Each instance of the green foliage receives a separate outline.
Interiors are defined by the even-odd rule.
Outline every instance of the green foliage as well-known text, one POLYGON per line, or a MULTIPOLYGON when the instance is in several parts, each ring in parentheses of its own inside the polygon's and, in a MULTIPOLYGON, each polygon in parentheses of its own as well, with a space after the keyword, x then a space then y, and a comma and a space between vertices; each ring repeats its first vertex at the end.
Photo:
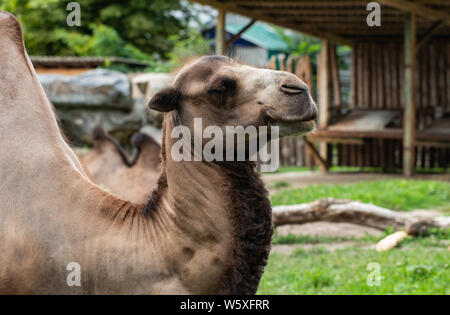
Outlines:
POLYGON ((37 0, 33 1, 27 0, 3 0, 0 4, 0 9, 8 11, 15 15, 20 21, 22 26, 24 39, 27 50, 30 55, 54 55, 59 54, 66 55, 68 51, 66 46, 61 42, 52 37, 54 29, 64 28, 68 29, 66 22, 67 11, 65 11, 67 3, 57 0, 37 0))
POLYGON ((271 198, 272 205, 287 205, 301 203, 311 202, 320 198, 329 197, 356 200, 367 203, 371 203, 383 207, 395 210, 402 210, 423 209, 435 207, 439 207, 444 211, 450 211, 450 183, 435 181, 403 180, 377 180, 379 181, 362 182, 349 184, 329 185, 321 184, 299 189, 289 189, 275 193, 271 198))
MULTIPOLYGON (((352 242, 360 244, 367 243, 374 244, 394 232, 394 228, 389 227, 380 236, 366 235, 360 237, 338 236, 316 236, 301 234, 296 234, 278 235, 276 230, 271 244, 318 244, 346 242, 352 242)), ((450 239, 450 229, 431 229, 428 236, 408 237, 401 243, 400 247, 415 244, 424 246, 428 246, 446 248, 450 239)))
POLYGON ((288 46, 288 53, 295 56, 316 55, 320 50, 320 40, 317 38, 303 34, 291 32, 288 33, 282 28, 274 26, 276 31, 288 46))
POLYGON ((168 62, 162 63, 154 63, 152 66, 152 70, 158 72, 169 72, 173 70, 182 66, 185 62, 191 58, 210 53, 210 47, 207 41, 203 38, 199 32, 192 28, 189 28, 187 32, 186 36, 173 35, 169 37, 175 44, 171 52, 168 53, 168 62))
POLYGON ((130 58, 145 61, 149 61, 149 56, 134 46, 124 41, 113 28, 102 24, 95 24, 93 23, 88 26, 92 31, 92 35, 88 35, 73 31, 69 31, 62 29, 58 29, 54 31, 54 35, 55 39, 59 40, 66 44, 69 49, 79 56, 117 56, 130 58))
POLYGON ((204 53, 205 45, 197 31, 187 26, 196 12, 190 4, 176 0, 154 0, 150 1, 136 0, 127 1, 115 0, 79 0, 81 11, 81 26, 69 27, 66 22, 68 0, 3 0, 0 4, 0 8, 10 12, 17 16, 23 26, 25 44, 30 55, 120 56, 148 62, 156 69, 161 62, 168 61, 166 69, 176 66, 184 56, 204 53))
POLYGON ((438 247, 448 247, 450 244, 450 227, 445 229, 432 229, 428 231, 429 235, 412 238, 409 237, 402 242, 400 246, 407 246, 411 244, 420 244, 421 246, 438 247))
POLYGON ((285 181, 278 181, 276 182, 269 187, 272 189, 279 189, 286 188, 291 186, 291 184, 285 181))
POLYGON ((375 251, 355 248, 347 248, 330 252, 322 248, 315 248, 310 250, 298 249, 288 256, 275 253, 271 254, 257 294, 446 294, 450 294, 450 270, 449 266, 450 252, 444 249, 426 248, 415 245, 396 250, 379 253, 375 251), (367 265, 372 262, 378 262, 381 267, 381 281, 380 286, 369 286, 366 281, 370 271, 367 270, 367 265))

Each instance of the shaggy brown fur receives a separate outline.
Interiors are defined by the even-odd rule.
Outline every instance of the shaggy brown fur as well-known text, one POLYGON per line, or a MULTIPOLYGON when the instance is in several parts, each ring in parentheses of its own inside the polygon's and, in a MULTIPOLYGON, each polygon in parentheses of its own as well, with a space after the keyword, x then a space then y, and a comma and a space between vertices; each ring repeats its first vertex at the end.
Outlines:
POLYGON ((272 234, 271 207, 267 192, 261 179, 254 162, 226 162, 219 163, 223 170, 226 177, 230 183, 228 190, 228 194, 232 197, 230 201, 229 214, 233 223, 234 229, 234 244, 229 257, 228 268, 225 272, 217 291, 223 294, 255 294, 257 290, 270 250, 271 240, 272 234))

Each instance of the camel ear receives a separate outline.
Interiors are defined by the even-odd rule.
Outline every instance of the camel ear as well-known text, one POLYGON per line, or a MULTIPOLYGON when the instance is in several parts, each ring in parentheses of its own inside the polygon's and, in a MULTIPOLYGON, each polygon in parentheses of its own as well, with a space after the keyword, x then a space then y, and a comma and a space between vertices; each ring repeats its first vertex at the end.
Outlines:
POLYGON ((148 104, 148 108, 163 112, 167 112, 171 111, 177 107, 181 96, 180 92, 173 87, 169 87, 160 91, 152 97, 148 104))

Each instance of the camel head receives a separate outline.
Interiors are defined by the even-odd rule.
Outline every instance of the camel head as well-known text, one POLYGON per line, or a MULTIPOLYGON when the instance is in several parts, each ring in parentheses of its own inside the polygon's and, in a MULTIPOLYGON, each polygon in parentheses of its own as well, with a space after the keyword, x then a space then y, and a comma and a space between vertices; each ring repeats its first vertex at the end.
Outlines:
POLYGON ((191 128, 194 117, 202 117, 203 128, 211 125, 222 126, 279 126, 281 136, 298 135, 313 131, 318 111, 306 84, 293 74, 287 72, 256 68, 240 64, 226 57, 212 56, 205 56, 185 65, 176 76, 172 86, 159 92, 150 100, 149 108, 166 113, 177 109, 182 124, 191 128))

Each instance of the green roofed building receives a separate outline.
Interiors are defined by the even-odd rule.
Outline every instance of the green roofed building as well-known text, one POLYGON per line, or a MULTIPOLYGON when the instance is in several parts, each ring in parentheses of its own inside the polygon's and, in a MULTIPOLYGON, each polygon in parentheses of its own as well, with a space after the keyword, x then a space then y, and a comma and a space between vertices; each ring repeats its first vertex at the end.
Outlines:
MULTIPOLYGON (((229 56, 238 58, 241 62, 260 67, 267 66, 270 57, 275 54, 284 53, 288 50, 288 45, 274 27, 264 22, 256 22, 248 29, 236 40, 232 43, 227 52, 229 56)), ((243 29, 250 21, 249 19, 228 13, 226 27, 226 36, 227 40, 231 39, 243 29)), ((212 42, 212 48, 214 49, 216 25, 215 20, 206 26, 203 32, 204 37, 212 42)))

